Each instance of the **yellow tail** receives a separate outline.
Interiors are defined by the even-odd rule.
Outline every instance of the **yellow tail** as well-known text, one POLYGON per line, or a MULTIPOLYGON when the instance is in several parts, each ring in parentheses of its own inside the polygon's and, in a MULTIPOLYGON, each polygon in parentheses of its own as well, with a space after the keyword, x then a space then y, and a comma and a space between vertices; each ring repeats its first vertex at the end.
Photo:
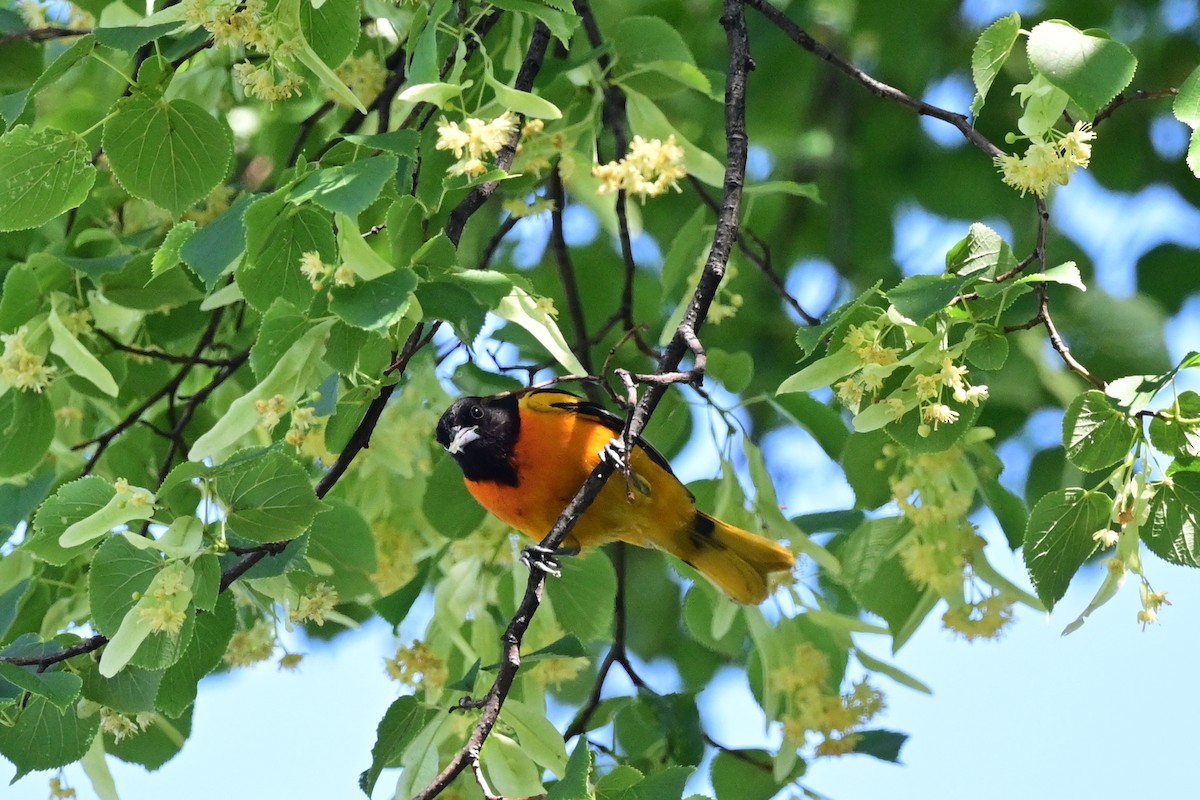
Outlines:
POLYGON ((697 511, 693 526, 676 534, 671 543, 670 552, 696 569, 738 603, 749 605, 762 603, 768 596, 768 577, 770 573, 790 570, 796 562, 793 554, 781 544, 735 527, 697 511))

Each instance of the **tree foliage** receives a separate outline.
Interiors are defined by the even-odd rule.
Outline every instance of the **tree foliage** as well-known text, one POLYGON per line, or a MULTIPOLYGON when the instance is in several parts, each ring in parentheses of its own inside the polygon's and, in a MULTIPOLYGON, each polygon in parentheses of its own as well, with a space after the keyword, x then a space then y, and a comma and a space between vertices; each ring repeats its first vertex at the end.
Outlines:
MULTIPOLYGON (((0 335, 0 752, 23 774, 82 761, 99 794, 108 797, 107 756, 157 769, 185 745, 201 679, 279 656, 279 630, 295 624, 324 639, 377 615, 398 628, 418 602, 435 610, 420 640, 400 643, 387 669, 405 690, 384 713, 358 785, 404 797, 678 798, 707 750, 717 798, 768 797, 803 782, 808 761, 855 752, 896 761, 904 734, 875 728, 883 678, 925 692, 925 686, 877 654, 898 650, 930 615, 967 640, 998 637, 1020 604, 1052 610, 1084 563, 1102 558, 1107 577, 1090 606, 1066 612, 1070 632, 1132 578, 1140 587, 1142 624, 1154 623, 1165 599, 1143 554, 1200 567, 1200 396, 1181 387, 1200 356, 1167 347, 1163 325, 1197 286, 1189 252, 1168 244, 1140 254, 1135 293, 1105 293, 1094 240, 1058 220, 1054 192, 1085 174, 1113 192, 1164 184, 1194 197, 1200 103, 1194 37, 1172 23, 1173 4, 1129 3, 1113 13, 1066 1, 974 25, 967 5, 700 3, 198 0, 140 6, 107 0, 0 8, 0 335), (731 436, 694 492, 705 511, 788 542, 803 563, 763 608, 737 606, 679 562, 621 545, 563 560, 561 578, 519 566, 516 543, 466 495, 456 466, 432 441, 437 418, 456 393, 485 394, 566 379, 625 415, 625 439, 644 434, 670 457, 723 426, 731 436), (701 724, 696 697, 725 664, 741 669, 780 743, 771 750, 734 750, 701 724), (797 430, 813 439, 854 490, 854 506, 795 517, 776 492, 797 430), (1024 483, 1005 474, 998 447, 1022 441, 1045 410, 1062 420, 1061 442, 1036 452, 1024 483), (984 528, 1022 549, 1034 594, 988 563, 984 528), (956 243, 911 242, 906 214, 946 221, 956 243), (634 666, 657 658, 679 677, 668 694, 634 666), (601 692, 614 669, 633 681, 628 696, 601 692), (575 712, 563 731, 546 719, 551 701, 575 712), (938 105, 946 87, 959 89, 961 108, 938 105)), ((604 460, 541 544, 554 549, 616 468, 604 460)))

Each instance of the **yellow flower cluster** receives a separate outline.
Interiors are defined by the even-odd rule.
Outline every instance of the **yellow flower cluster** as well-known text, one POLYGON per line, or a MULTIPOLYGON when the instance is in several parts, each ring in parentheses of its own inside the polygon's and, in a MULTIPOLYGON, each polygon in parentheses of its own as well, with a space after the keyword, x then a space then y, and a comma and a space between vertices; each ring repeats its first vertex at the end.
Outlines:
POLYGON ((994 593, 981 600, 950 608, 943 615, 943 624, 945 628, 961 635, 968 641, 998 638, 1002 631, 1013 621, 1012 602, 999 593, 994 593))
POLYGON ((915 375, 915 382, 922 423, 918 428, 919 435, 926 436, 940 424, 952 424, 958 420, 959 413, 943 402, 943 394, 948 389, 957 403, 977 406, 988 397, 988 387, 984 385, 972 385, 965 379, 969 371, 965 366, 956 364, 949 356, 942 360, 940 369, 935 372, 915 375))
POLYGON ((443 117, 438 120, 436 150, 450 150, 458 161, 446 170, 450 176, 465 175, 474 178, 489 171, 486 163, 511 141, 513 133, 517 130, 517 117, 509 110, 499 116, 487 121, 477 118, 466 118, 462 126, 443 117))
POLYGON ((783 693, 785 711, 780 715, 785 738, 796 747, 804 746, 810 733, 821 737, 815 749, 816 755, 837 755, 853 751, 858 739, 856 730, 884 709, 883 695, 865 680, 855 683, 850 693, 838 694, 827 689, 831 671, 828 657, 812 644, 805 642, 796 646, 788 663, 771 670, 771 683, 783 693))
POLYGON ((639 136, 635 136, 625 157, 620 160, 593 167, 592 174, 601 179, 600 193, 624 191, 642 198, 662 196, 669 189, 680 191, 677 182, 688 174, 684 161, 684 151, 676 142, 673 133, 666 140, 656 139, 647 140, 639 136))
POLYGON ((437 656, 422 642, 416 640, 411 647, 399 646, 394 657, 385 661, 385 669, 391 678, 404 685, 414 689, 421 687, 436 690, 444 684, 448 676, 447 668, 443 660, 437 656))
POLYGON ((324 286, 326 280, 332 278, 336 286, 352 286, 355 282, 355 274, 349 266, 344 264, 337 266, 323 263, 319 253, 311 250, 302 254, 300 262, 300 270, 315 291, 321 290, 324 286))
POLYGON ((275 626, 260 618, 248 629, 235 632, 231 638, 224 657, 225 662, 232 666, 248 666, 271 658, 275 648, 275 626))
POLYGON ((338 603, 338 594, 334 589, 324 582, 318 582, 307 589, 301 596, 289 615, 290 621, 301 623, 310 621, 322 627, 328 614, 332 612, 338 603))
POLYGON ((259 424, 268 431, 272 430, 279 422, 283 414, 287 413, 289 406, 287 399, 281 394, 277 394, 268 399, 260 399, 255 402, 255 408, 260 418, 259 424))
POLYGON ((372 526, 374 535, 377 565, 377 570, 369 576, 382 595, 387 595, 399 589, 414 578, 417 572, 415 555, 423 544, 412 530, 398 527, 385 520, 377 522, 372 526))
POLYGON ((589 662, 587 658, 567 658, 548 658, 537 664, 533 674, 543 685, 556 687, 575 679, 589 662))
POLYGON ((54 777, 49 780, 50 800, 69 800, 77 797, 76 789, 64 785, 61 777, 54 777))
MULTIPOLYGON (((365 107, 369 107, 375 100, 383 89, 388 73, 375 51, 368 51, 361 55, 348 57, 335 71, 338 76, 365 107)), ((329 89, 326 93, 327 98, 339 105, 348 108, 353 107, 342 96, 329 89)))
POLYGON ((1024 195, 1028 192, 1043 198, 1054 185, 1065 185, 1075 168, 1087 168, 1090 162, 1091 146, 1095 133, 1086 122, 1079 121, 1069 133, 1053 141, 1032 141, 1023 155, 1005 154, 995 157, 994 161, 1001 173, 1004 182, 1024 195))
POLYGON ((32 391, 40 394, 49 384, 57 368, 45 363, 45 354, 37 354, 29 350, 25 338, 28 330, 22 326, 13 333, 0 336, 4 346, 3 354, 0 358, 0 380, 19 391, 32 391))
POLYGON ((145 712, 139 713, 133 716, 126 715, 107 707, 101 707, 100 712, 100 721, 99 728, 101 732, 112 736, 115 741, 119 743, 125 738, 133 736, 145 730, 154 720, 154 714, 145 712))
POLYGON ((1172 605, 1166 598, 1167 592, 1152 592, 1147 584, 1143 581, 1142 588, 1142 597, 1143 609, 1137 613, 1137 620, 1142 624, 1143 630, 1147 624, 1153 624, 1157 622, 1159 609, 1164 605, 1172 605))
POLYGON ((263 54, 268 57, 264 64, 256 65, 246 61, 235 65, 234 72, 248 96, 256 97, 270 103, 300 94, 304 81, 290 66, 300 46, 298 39, 278 24, 273 10, 265 0, 183 0, 182 6, 185 20, 192 25, 203 26, 212 34, 215 46, 242 47, 249 51, 263 54))
MULTIPOLYGON (((181 562, 173 562, 158 573, 148 590, 149 594, 139 600, 137 613, 140 620, 147 624, 153 633, 162 633, 175 634, 179 632, 187 618, 186 610, 192 594, 189 580, 185 582, 184 575, 187 569, 181 562)), ((135 502, 141 496, 149 497, 149 493, 139 489, 134 495, 135 502)))
MULTIPOLYGON (((943 452, 903 456, 898 470, 889 480, 892 495, 903 515, 914 527, 899 553, 901 565, 910 579, 919 586, 931 589, 946 599, 951 608, 942 616, 945 627, 970 639, 996 637, 1012 620, 1012 600, 1005 595, 994 593, 978 602, 966 602, 963 585, 975 582, 972 566, 986 543, 966 518, 977 489, 978 479, 962 446, 956 443, 943 452)), ((889 444, 884 451, 885 458, 894 457, 904 452, 889 444)))
POLYGON ((289 429, 285 436, 285 442, 300 451, 310 433, 321 424, 316 417, 316 409, 311 406, 300 406, 292 409, 289 429))

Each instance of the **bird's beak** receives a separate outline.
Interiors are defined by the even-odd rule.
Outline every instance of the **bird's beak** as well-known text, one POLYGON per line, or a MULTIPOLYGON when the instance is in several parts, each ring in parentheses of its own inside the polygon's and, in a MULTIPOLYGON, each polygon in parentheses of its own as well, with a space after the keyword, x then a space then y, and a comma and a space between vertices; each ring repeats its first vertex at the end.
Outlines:
POLYGON ((466 446, 479 439, 480 435, 477 431, 477 426, 461 427, 456 426, 452 430, 452 439, 445 449, 452 455, 460 453, 466 446))

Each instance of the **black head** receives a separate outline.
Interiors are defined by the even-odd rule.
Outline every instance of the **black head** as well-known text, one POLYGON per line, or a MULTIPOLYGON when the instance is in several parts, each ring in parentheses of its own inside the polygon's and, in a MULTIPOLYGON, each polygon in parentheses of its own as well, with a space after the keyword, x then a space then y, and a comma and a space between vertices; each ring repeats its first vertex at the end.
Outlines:
POLYGON ((496 397, 465 397, 453 403, 441 417, 436 430, 437 441, 454 457, 468 481, 491 481, 512 485, 517 485, 517 475, 512 459, 513 451, 520 432, 520 417, 517 397, 513 395, 496 397))

